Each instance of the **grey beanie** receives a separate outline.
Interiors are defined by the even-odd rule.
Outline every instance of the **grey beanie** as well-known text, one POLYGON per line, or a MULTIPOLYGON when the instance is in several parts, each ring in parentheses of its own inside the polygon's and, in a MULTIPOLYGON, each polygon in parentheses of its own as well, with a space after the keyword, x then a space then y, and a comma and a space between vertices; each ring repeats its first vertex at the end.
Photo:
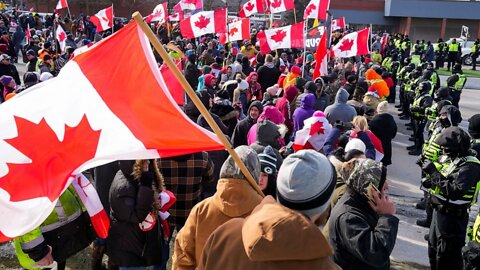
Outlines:
POLYGON ((296 210, 310 217, 324 212, 330 204, 331 197, 335 188, 336 180, 336 172, 333 166, 325 156, 313 150, 302 150, 289 156, 284 160, 277 177, 277 199, 279 203, 291 209, 296 210))
MULTIPOLYGON (((249 171, 252 175, 255 181, 258 183, 258 179, 260 174, 260 165, 258 157, 256 152, 252 149, 247 146, 243 145, 236 148, 235 147, 235 151, 243 162, 249 171)), ((222 166, 220 172, 220 178, 245 179, 246 179, 245 175, 241 171, 239 167, 230 155, 225 161, 222 166)))

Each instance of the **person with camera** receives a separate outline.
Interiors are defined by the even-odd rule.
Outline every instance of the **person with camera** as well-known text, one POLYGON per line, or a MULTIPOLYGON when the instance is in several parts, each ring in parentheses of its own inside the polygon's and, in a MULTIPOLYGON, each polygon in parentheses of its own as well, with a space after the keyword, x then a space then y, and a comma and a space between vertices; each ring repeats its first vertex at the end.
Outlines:
POLYGON ((439 157, 437 161, 424 163, 422 169, 426 173, 430 175, 429 180, 422 183, 424 187, 429 189, 432 204, 434 209, 429 234, 428 251, 431 269, 463 269, 462 248, 465 244, 465 237, 467 229, 470 207, 476 203, 479 189, 480 171, 480 161, 475 157, 475 153, 471 149, 470 137, 465 131, 458 127, 449 127, 442 131, 436 142, 443 149, 443 155, 439 157))

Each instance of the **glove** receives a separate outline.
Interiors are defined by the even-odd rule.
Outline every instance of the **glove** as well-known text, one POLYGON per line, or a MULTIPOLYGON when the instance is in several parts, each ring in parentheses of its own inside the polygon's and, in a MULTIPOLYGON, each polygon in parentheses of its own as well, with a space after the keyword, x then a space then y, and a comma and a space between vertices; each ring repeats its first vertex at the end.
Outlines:
POLYGON ((422 168, 423 166, 424 160, 425 159, 421 156, 417 159, 416 164, 422 168))
POLYGON ((436 172, 438 172, 434 163, 429 160, 423 164, 422 171, 424 171, 426 174, 431 175, 436 172))
POLYGON ((149 171, 150 172, 143 172, 141 177, 140 178, 140 185, 147 187, 152 187, 152 183, 154 178, 154 173, 149 171))
POLYGON ((430 179, 426 179, 426 180, 421 182, 421 185, 427 189, 430 189, 432 187, 432 183, 430 179))
POLYGON ((445 178, 437 171, 435 172, 433 172, 430 176, 430 180, 432 185, 435 186, 440 186, 440 184, 445 178))

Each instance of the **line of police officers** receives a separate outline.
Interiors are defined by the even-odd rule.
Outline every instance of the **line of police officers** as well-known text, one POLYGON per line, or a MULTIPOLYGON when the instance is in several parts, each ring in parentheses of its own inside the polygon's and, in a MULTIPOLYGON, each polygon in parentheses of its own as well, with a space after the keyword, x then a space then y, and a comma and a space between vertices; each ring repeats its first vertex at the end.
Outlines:
MULTIPOLYGON (((458 126, 462 120, 458 105, 463 88, 466 82, 466 78, 458 61, 460 51, 457 43, 452 41, 453 46, 448 46, 448 68, 452 67, 452 75, 448 78, 445 86, 440 86, 440 80, 432 63, 415 64, 411 62, 411 57, 404 57, 401 45, 399 50, 403 60, 402 66, 395 52, 388 57, 396 60, 389 63, 391 67, 397 67, 395 71, 390 68, 391 73, 396 75, 397 83, 400 87, 400 104, 396 106, 401 112, 401 119, 410 120, 407 129, 412 130, 413 134, 410 138, 414 145, 407 147, 410 155, 420 156, 417 163, 421 168, 422 173, 421 188, 425 194, 424 199, 417 204, 417 208, 426 208, 427 218, 416 221, 418 225, 431 228, 427 237, 428 243, 428 252, 431 269, 480 269, 480 214, 470 232, 471 242, 465 247, 470 207, 476 203, 480 184, 480 114, 474 115, 469 121, 469 129, 468 133, 458 126), (427 126, 428 137, 424 140, 424 131, 427 126)), ((443 67, 442 59, 437 59, 437 63, 443 67)), ((436 50, 445 51, 442 47, 436 50)))

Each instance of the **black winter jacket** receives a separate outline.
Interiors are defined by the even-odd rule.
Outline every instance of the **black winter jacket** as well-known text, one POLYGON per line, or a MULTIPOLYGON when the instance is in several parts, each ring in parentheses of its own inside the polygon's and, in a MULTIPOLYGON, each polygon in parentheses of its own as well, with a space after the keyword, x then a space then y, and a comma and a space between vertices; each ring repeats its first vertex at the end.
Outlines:
POLYGON ((369 205, 364 197, 360 196, 350 189, 346 189, 348 190, 338 202, 332 211, 328 222, 329 230, 330 242, 334 250, 333 260, 344 270, 363 270, 390 269, 390 261, 389 257, 395 245, 397 235, 399 219, 394 216, 388 215, 377 215, 369 205))
POLYGON ((392 155, 392 141, 395 137, 397 133, 397 125, 394 119, 390 114, 386 113, 381 114, 377 115, 369 122, 369 127, 372 132, 381 140, 384 152, 384 156, 382 160, 383 165, 387 166, 393 163, 391 159, 392 155))
POLYGON ((120 169, 114 179, 110 191, 109 197, 111 210, 110 213, 111 225, 107 242, 107 254, 120 266, 132 267, 135 266, 143 266, 158 265, 162 262, 161 249, 161 243, 162 239, 160 227, 158 220, 152 230, 145 232, 140 229, 139 224, 145 219, 152 209, 153 195, 153 191, 151 187, 140 185, 135 179, 125 177, 120 169))

